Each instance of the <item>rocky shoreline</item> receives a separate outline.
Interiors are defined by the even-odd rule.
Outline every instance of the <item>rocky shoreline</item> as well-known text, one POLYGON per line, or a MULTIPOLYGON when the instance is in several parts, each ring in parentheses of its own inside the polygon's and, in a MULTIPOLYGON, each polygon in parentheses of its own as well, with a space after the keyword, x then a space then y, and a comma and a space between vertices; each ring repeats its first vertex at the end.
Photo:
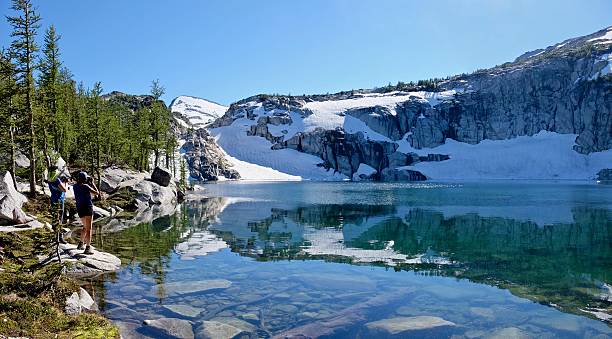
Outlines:
MULTIPOLYGON (((30 262, 30 270, 37 272, 56 271, 70 287, 68 292, 64 293, 55 306, 45 306, 61 310, 66 316, 73 317, 82 315, 86 318, 93 317, 101 323, 92 330, 104 329, 105 333, 118 333, 116 328, 97 314, 98 306, 87 290, 80 286, 98 275, 118 271, 121 267, 121 259, 114 255, 94 248, 92 255, 86 255, 73 244, 56 244, 48 213, 43 211, 38 215, 30 209, 32 204, 40 204, 39 208, 44 209, 48 204, 48 191, 39 186, 39 195, 35 200, 29 199, 17 189, 26 185, 14 184, 11 174, 7 171, 0 181, 0 250, 1 278, 16 277, 27 273, 8 265, 4 254, 12 256, 15 251, 31 253, 22 258, 15 257, 16 263, 30 262), (25 251, 24 245, 8 244, 6 239, 38 239, 46 244, 42 249, 37 245, 25 251)), ((95 232, 114 232, 167 215, 173 214, 184 195, 169 170, 158 167, 150 173, 134 171, 111 166, 102 172, 100 188, 102 199, 94 202, 95 232)), ((61 230, 68 241, 75 242, 80 230, 80 223, 76 215, 73 192, 69 189, 66 195, 66 207, 67 220, 61 230)), ((20 303, 23 299, 10 297, 13 303, 20 303)), ((68 173, 68 168, 61 168, 68 173)), ((36 279, 41 282, 47 279, 36 279)))

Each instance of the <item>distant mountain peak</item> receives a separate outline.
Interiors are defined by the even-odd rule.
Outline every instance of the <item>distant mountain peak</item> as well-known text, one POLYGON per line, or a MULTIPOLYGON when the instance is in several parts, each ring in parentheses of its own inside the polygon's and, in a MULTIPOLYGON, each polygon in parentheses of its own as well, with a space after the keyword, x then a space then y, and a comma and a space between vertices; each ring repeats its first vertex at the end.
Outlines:
POLYGON ((192 96, 181 95, 173 100, 170 106, 171 111, 177 116, 177 120, 196 128, 203 127, 220 117, 227 111, 228 107, 209 100, 192 96))

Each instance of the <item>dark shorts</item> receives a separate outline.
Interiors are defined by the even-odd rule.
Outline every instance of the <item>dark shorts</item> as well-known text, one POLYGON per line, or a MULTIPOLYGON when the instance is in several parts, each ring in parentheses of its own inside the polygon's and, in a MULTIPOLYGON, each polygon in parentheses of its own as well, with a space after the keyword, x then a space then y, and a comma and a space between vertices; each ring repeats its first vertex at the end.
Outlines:
POLYGON ((91 205, 86 205, 84 206, 77 206, 77 212, 80 218, 87 216, 93 216, 93 206, 91 205))

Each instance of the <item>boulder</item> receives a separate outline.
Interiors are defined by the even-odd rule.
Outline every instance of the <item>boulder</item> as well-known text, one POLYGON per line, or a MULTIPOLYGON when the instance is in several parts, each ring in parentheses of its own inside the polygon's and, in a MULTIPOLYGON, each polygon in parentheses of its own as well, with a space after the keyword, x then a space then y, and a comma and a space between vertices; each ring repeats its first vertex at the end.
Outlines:
POLYGON ((172 177, 172 175, 169 170, 160 167, 156 167, 153 171, 152 175, 151 176, 151 181, 156 183, 161 186, 166 187, 170 184, 172 177))
POLYGON ((171 338, 192 339, 194 338, 194 334, 191 323, 189 321, 180 319, 172 318, 159 318, 161 319, 149 320, 145 320, 144 323, 147 327, 149 329, 159 333, 160 334, 171 338))
POLYGON ((64 309, 66 314, 71 315, 77 315, 85 311, 94 312, 98 312, 98 307, 96 303, 90 295, 84 288, 80 288, 78 292, 72 293, 66 300, 64 309))
POLYGON ((109 217, 113 214, 111 212, 101 208, 97 206, 93 206, 94 218, 95 219, 99 219, 109 217))
POLYGON ((17 168, 29 168, 30 166, 30 161, 28 157, 20 151, 16 151, 15 156, 15 164, 17 168))
POLYGON ((129 187, 144 179, 146 176, 146 174, 130 170, 127 170, 116 167, 109 167, 103 171, 101 178, 100 190, 106 193, 112 193, 123 187, 129 187))
POLYGON ((27 202, 27 198, 22 194, 15 190, 11 174, 7 171, 0 181, 0 224, 9 225, 27 223, 33 219, 25 215, 22 209, 23 204, 27 202))

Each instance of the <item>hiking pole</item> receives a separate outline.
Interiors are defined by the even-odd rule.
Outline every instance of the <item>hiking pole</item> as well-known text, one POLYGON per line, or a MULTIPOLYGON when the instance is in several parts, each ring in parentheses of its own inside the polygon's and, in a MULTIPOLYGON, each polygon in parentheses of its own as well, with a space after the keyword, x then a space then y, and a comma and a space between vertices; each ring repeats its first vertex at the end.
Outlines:
POLYGON ((64 202, 62 199, 61 204, 61 213, 59 223, 57 227, 56 236, 56 255, 61 266, 62 262, 62 261, 59 249, 61 233, 61 228, 63 224, 64 211, 65 209, 64 202))

